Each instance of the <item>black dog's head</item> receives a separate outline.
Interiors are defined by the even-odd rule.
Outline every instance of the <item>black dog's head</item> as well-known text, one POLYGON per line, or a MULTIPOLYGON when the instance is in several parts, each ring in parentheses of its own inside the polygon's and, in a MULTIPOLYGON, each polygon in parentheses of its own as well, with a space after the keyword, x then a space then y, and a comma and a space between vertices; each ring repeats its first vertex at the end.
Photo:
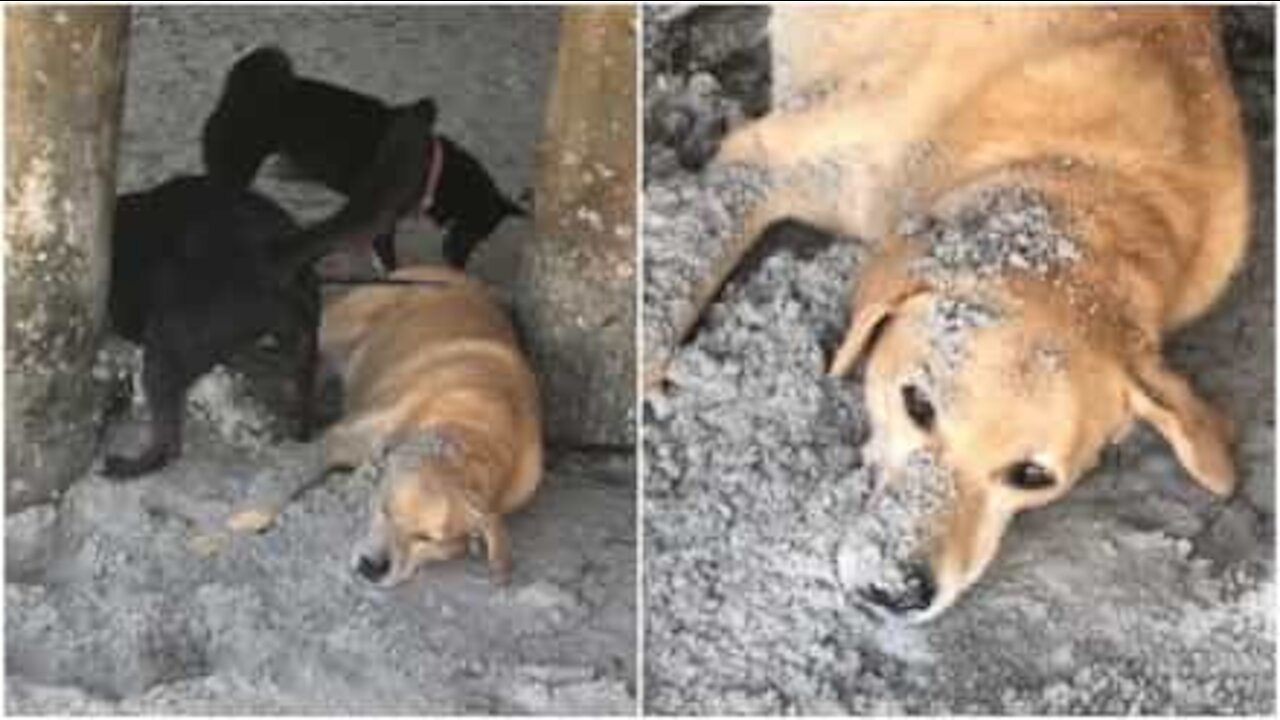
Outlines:
POLYGON ((205 122, 201 138, 204 163, 210 176, 238 187, 250 186, 262 162, 278 145, 281 133, 282 106, 291 96, 297 81, 289 57, 279 48, 267 46, 258 48, 236 62, 227 76, 218 104, 205 122))
POLYGON ((352 190, 351 206, 365 208, 387 218, 393 223, 419 200, 426 181, 427 169, 421 159, 429 153, 435 134, 437 107, 433 99, 425 98, 402 108, 394 114, 365 173, 352 190))

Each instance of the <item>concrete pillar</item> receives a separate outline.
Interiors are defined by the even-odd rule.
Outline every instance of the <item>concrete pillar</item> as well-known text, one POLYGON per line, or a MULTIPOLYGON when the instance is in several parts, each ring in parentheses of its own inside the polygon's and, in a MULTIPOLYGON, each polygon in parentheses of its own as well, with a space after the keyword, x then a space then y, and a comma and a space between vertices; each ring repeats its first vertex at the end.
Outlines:
POLYGON ((539 154, 535 203, 536 236, 523 245, 517 289, 517 313, 543 383, 547 437, 550 442, 577 445, 634 445, 635 353, 635 224, 636 126, 635 10, 626 6, 570 6, 562 12, 558 53, 539 154))
POLYGON ((56 496, 92 463, 99 402, 89 373, 105 321, 110 265, 110 227, 115 191, 115 158, 122 103, 129 14, 125 7, 10 7, 5 8, 5 151, 6 331, 5 402, 6 496, 9 512, 56 496))

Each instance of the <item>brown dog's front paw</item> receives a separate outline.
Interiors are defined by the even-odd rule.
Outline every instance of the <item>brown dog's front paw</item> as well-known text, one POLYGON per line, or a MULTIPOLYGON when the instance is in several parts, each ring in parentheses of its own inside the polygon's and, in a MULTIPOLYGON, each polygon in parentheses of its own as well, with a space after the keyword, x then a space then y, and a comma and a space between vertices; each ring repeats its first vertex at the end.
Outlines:
POLYGON ((510 585, 513 573, 513 568, 509 558, 504 562, 490 563, 489 569, 491 581, 495 586, 504 587, 510 585))

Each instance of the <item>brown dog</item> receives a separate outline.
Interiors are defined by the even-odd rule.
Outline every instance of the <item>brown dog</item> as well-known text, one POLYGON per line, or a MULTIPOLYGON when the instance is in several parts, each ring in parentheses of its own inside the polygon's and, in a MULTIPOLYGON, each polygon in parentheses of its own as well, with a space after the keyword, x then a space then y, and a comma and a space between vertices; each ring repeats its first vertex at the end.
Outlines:
POLYGON ((372 460, 381 462, 382 482, 374 501, 370 534, 356 554, 355 569, 367 579, 388 586, 405 580, 423 561, 452 558, 465 552, 469 536, 483 536, 494 580, 506 582, 512 563, 502 517, 525 504, 537 488, 542 475, 542 445, 536 381, 520 351, 509 319, 483 286, 456 271, 437 267, 412 267, 394 273, 391 277, 407 284, 362 287, 326 307, 320 331, 321 355, 341 373, 344 391, 344 417, 325 436, 325 467, 355 467, 372 460))
POLYGON ((1219 296, 1244 252, 1249 228, 1247 169, 1238 110, 1212 10, 1201 8, 877 8, 777 6, 773 11, 774 111, 728 136, 716 161, 753 180, 738 232, 677 331, 686 333, 764 227, 786 217, 801 219, 836 233, 874 240, 878 248, 856 285, 848 331, 830 367, 843 375, 865 358, 865 394, 873 428, 868 455, 886 478, 872 512, 855 524, 840 554, 841 576, 848 587, 880 609, 921 621, 946 609, 986 569, 1013 514, 1060 498, 1137 419, 1161 433, 1196 482, 1222 496, 1235 487, 1229 424, 1161 361, 1161 336, 1201 314, 1219 296))

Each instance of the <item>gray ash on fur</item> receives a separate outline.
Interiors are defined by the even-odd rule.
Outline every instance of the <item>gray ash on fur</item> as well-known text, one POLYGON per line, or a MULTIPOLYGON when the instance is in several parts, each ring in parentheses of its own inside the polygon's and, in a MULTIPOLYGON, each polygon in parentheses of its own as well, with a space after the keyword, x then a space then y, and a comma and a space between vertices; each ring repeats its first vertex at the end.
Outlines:
POLYGON ((927 336, 940 359, 950 366, 960 365, 965 358, 968 337, 973 330, 992 326, 1005 317, 1005 313, 989 302, 962 297, 944 295, 934 298, 925 317, 927 336))
POLYGON ((918 370, 918 380, 933 392, 935 399, 945 402, 954 390, 954 380, 970 357, 970 343, 974 331, 990 327, 1007 318, 1008 310, 997 306, 992 301, 948 295, 940 295, 932 298, 920 328, 930 343, 931 352, 924 366, 918 370))
POLYGON ((438 431, 421 429, 399 436, 396 442, 384 449, 384 456, 391 458, 400 458, 422 460, 445 457, 450 455, 457 451, 457 445, 455 441, 438 431))
POLYGON ((458 443, 453 439, 437 431, 428 429, 415 429, 398 435, 395 439, 363 460, 353 471, 355 477, 375 484, 387 476, 388 471, 409 473, 417 470, 428 460, 448 459, 455 456, 459 449, 458 443))
POLYGON ((1018 272, 1043 276, 1079 260, 1083 251, 1077 241, 1065 233, 1053 209, 1037 192, 1019 187, 998 187, 978 192, 951 215, 932 215, 911 218, 899 228, 903 235, 922 244, 925 255, 913 264, 912 270, 927 279, 945 281, 962 274, 983 277, 1018 272))

